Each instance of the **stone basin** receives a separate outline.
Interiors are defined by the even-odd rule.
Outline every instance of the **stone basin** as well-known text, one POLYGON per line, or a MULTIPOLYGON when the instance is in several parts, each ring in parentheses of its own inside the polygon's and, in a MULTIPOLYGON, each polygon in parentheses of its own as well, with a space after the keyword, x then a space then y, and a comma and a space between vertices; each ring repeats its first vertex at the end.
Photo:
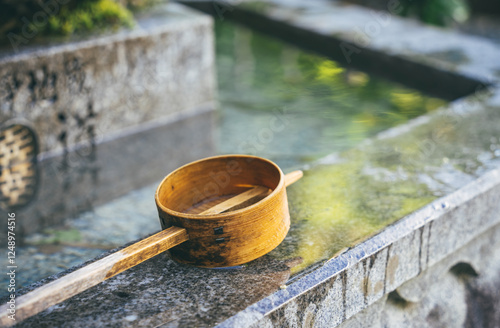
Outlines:
MULTIPOLYGON (((499 255, 500 128, 499 124, 500 94, 496 79, 490 75, 492 62, 472 59, 464 66, 454 66, 427 60, 420 55, 420 47, 403 55, 417 64, 444 71, 446 76, 463 76, 456 83, 467 86, 489 85, 487 89, 461 98, 438 110, 381 133, 347 149, 343 149, 304 166, 300 161, 284 161, 290 168, 298 165, 306 170, 304 179, 289 189, 293 225, 285 241, 270 254, 245 266, 228 270, 210 270, 181 266, 162 255, 23 322, 20 327, 35 324, 84 326, 95 325, 124 326, 210 326, 231 327, 302 326, 329 327, 340 325, 361 327, 365 322, 398 326, 402 322, 417 324, 421 318, 436 325, 447 322, 460 327, 473 320, 497 320, 499 313, 484 310, 500 301, 497 294, 484 292, 498 287, 499 255), (448 313, 461 313, 454 317, 448 313)), ((462 47, 465 53, 479 43, 491 57, 500 54, 498 47, 481 40, 460 35, 461 44, 452 43, 449 47, 462 47)), ((388 27, 389 32, 406 27, 432 39, 449 34, 394 18, 397 24, 388 27)), ((276 8, 271 14, 261 10, 253 12, 285 26, 291 22, 290 17, 277 16, 276 8)), ((401 55, 402 47, 396 42, 374 50, 401 55)), ((300 9, 305 20, 319 11, 318 7, 303 4, 300 9)), ((349 31, 353 26, 349 23, 335 25, 335 30, 349 31)), ((27 288, 24 292, 57 277, 55 276, 27 288)), ((318 34, 314 23, 309 30, 318 34)), ((357 7, 362 17, 367 13, 357 7)), ((288 10, 297 10, 293 3, 288 10)), ((371 46, 380 44, 376 38, 371 46)), ((301 21, 303 29, 309 26, 301 21)))

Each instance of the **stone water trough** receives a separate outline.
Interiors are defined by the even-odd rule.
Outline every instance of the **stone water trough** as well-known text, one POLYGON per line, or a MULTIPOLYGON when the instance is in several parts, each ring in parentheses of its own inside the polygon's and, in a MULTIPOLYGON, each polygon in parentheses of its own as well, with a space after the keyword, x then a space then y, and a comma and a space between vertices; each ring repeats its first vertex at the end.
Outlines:
MULTIPOLYGON (((500 130, 500 45, 491 41, 453 31, 431 27, 390 15, 392 7, 379 11, 327 1, 275 1, 234 3, 227 2, 182 1, 187 5, 211 14, 215 20, 232 20, 334 59, 343 65, 389 78, 451 101, 439 109, 382 132, 349 149, 332 154, 302 167, 305 176, 288 190, 292 227, 284 242, 275 251, 242 267, 226 269, 203 269, 177 264, 164 253, 16 325, 20 327, 75 327, 103 326, 116 327, 473 327, 497 327, 500 320, 500 130)), ((20 227, 27 235, 40 226, 61 222, 68 214, 65 209, 83 211, 155 181, 180 164, 215 152, 211 140, 215 90, 212 18, 176 3, 164 7, 172 22, 161 28, 146 23, 136 32, 84 42, 80 55, 72 55, 68 46, 54 47, 49 51, 35 50, 0 59, 0 76, 6 84, 9 68, 19 73, 17 89, 3 113, 11 119, 28 119, 42 141, 40 198, 55 205, 42 216, 36 207, 40 200, 15 214, 25 220, 20 227), (133 94, 135 84, 124 82, 122 76, 135 76, 138 84, 148 86, 131 99, 132 108, 147 100, 146 113, 129 111, 130 105, 108 96, 110 103, 99 105, 100 93, 133 94), (146 75, 127 71, 153 65, 152 76, 171 88, 168 93, 149 87, 146 75), (82 95, 68 107, 67 96, 53 94, 60 84, 74 85, 82 95), (35 68, 34 55, 43 61, 48 55, 60 56, 63 66, 35 68), (80 123, 91 128, 90 147, 76 141, 80 123), (148 141, 140 156, 127 153, 127 146, 139 139, 148 141), (113 70, 97 79, 99 70, 88 63, 93 56, 113 70), (177 151, 163 140, 178 140, 189 146, 189 154, 177 151), (123 174, 123 185, 111 187, 107 175, 123 174), (157 161, 145 161, 159 146, 168 148, 157 161), (156 66, 155 55, 166 56, 164 70, 156 66), (74 154, 88 148, 85 164, 74 154), (126 83, 108 91, 104 86, 126 83), (60 70, 67 72, 56 78, 51 77, 60 70), (136 170, 137 165, 145 165, 147 169, 136 170), (34 110, 26 111, 28 102, 34 110)), ((20 295, 75 270, 77 266, 21 289, 20 295)), ((105 253, 79 267, 101 258, 105 253)))

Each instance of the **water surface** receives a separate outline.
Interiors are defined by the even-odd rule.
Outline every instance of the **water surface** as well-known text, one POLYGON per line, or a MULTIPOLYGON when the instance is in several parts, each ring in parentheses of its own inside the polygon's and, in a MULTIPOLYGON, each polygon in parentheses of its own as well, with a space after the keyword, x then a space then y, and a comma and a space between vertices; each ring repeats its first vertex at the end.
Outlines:
POLYGON ((344 67, 325 57, 306 52, 298 48, 231 23, 218 21, 215 26, 216 30, 217 69, 220 105, 218 144, 221 153, 240 153, 253 154, 273 159, 283 168, 304 165, 333 152, 351 148, 363 140, 392 126, 404 123, 410 119, 431 111, 446 103, 442 100, 426 96, 416 90, 344 67))

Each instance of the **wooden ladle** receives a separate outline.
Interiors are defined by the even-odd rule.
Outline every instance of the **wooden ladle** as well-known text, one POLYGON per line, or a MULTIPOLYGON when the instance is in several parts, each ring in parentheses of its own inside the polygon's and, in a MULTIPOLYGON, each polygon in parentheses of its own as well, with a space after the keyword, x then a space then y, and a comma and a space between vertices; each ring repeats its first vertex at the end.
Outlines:
POLYGON ((0 306, 0 325, 11 325, 36 314, 140 263, 170 249, 172 258, 177 261, 204 267, 214 267, 233 266, 248 262, 265 254, 276 247, 287 234, 290 224, 285 188, 302 177, 302 171, 297 171, 284 175, 276 164, 260 157, 237 155, 212 157, 188 164, 169 174, 158 187, 155 197, 163 230, 162 231, 64 276, 24 295, 16 298, 16 322, 8 318, 9 303, 0 306))

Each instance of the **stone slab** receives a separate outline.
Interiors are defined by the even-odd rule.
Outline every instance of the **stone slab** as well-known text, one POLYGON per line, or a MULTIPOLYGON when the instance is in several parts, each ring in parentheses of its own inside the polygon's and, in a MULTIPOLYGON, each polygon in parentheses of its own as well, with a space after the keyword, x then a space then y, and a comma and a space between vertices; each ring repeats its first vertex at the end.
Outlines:
MULTIPOLYGON (((288 279, 290 272, 286 263, 273 260, 267 256, 253 262, 246 266, 233 269, 202 269, 175 263, 164 253, 127 271, 127 275, 118 275, 78 295, 20 323, 15 327, 96 327, 100 326, 111 327, 204 327, 213 326, 229 316, 273 292, 288 279)), ((77 267, 33 285, 24 291, 32 289, 68 273, 77 267)))
POLYGON ((368 323, 372 327, 422 327, 496 327, 500 321, 500 312, 497 305, 500 301, 500 282, 498 273, 500 269, 500 225, 496 225, 456 251, 427 269, 417 276, 398 287, 396 291, 386 295, 369 307, 360 312, 355 316, 341 324, 339 327, 365 327, 368 323))

